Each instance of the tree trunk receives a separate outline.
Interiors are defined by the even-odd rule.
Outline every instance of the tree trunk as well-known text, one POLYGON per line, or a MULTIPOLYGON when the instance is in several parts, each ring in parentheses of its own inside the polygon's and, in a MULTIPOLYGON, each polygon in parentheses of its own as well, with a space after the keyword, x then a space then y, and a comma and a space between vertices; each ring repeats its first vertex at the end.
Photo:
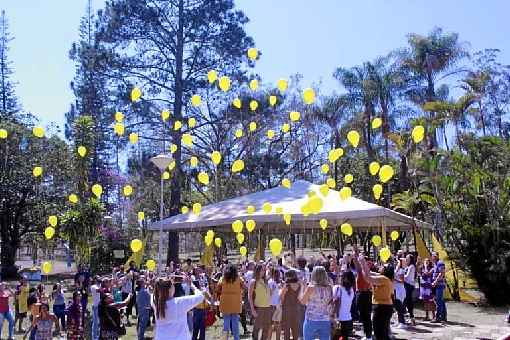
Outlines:
MULTIPOLYGON (((183 75, 184 43, 184 0, 179 0, 179 5, 177 39, 175 59, 176 61, 175 91, 174 114, 176 120, 181 120, 182 116, 183 96, 184 92, 183 75)), ((170 216, 177 215, 181 204, 181 195, 183 184, 182 163, 181 140, 181 135, 180 131, 174 131, 172 134, 174 144, 178 147, 173 156, 175 161, 174 175, 172 179, 170 209, 170 216)), ((169 232, 167 258, 167 264, 171 261, 177 262, 179 255, 179 236, 177 232, 169 232)))
POLYGON ((17 270, 15 266, 16 254, 17 250, 19 246, 19 241, 15 241, 9 240, 4 239, 2 243, 1 254, 1 275, 3 279, 8 278, 15 278, 16 276, 17 270))

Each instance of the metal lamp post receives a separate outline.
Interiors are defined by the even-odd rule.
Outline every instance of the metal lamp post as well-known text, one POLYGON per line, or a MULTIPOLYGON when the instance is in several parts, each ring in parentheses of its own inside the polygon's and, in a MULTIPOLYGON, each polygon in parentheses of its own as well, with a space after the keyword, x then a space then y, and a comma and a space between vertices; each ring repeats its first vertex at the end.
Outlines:
POLYGON ((165 170, 171 163, 173 159, 171 155, 161 154, 151 158, 151 162, 159 169, 161 173, 160 186, 160 217, 159 238, 158 261, 158 273, 161 273, 162 267, 162 252, 163 244, 162 246, 163 238, 162 236, 163 232, 163 226, 161 222, 164 216, 163 189, 164 185, 163 174, 165 170))

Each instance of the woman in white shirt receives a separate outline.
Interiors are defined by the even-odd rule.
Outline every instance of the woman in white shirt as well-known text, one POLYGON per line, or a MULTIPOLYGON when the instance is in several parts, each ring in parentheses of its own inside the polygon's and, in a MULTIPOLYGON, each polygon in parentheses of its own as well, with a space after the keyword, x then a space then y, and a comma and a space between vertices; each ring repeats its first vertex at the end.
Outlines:
POLYGON ((204 300, 204 296, 202 292, 194 286, 189 277, 185 276, 185 281, 191 288, 194 294, 175 298, 174 299, 175 287, 172 280, 165 280, 161 279, 156 283, 154 297, 154 305, 153 307, 156 312, 155 340, 171 339, 180 340, 191 340, 191 335, 188 327, 187 318, 187 313, 204 300))
POLYGON ((409 313, 410 319, 411 317, 411 322, 413 326, 416 324, 414 316, 414 302, 413 295, 415 287, 416 268, 415 263, 415 257, 411 254, 406 255, 406 265, 404 277, 404 284, 406 293, 406 297, 404 303, 409 313))
POLYGON ((404 270, 405 262, 404 264, 405 258, 400 258, 395 269, 394 282, 394 305, 397 312, 398 320, 398 324, 397 328, 405 328, 405 309, 404 302, 406 298, 406 292, 404 284, 405 276, 405 268, 404 270))
MULTIPOLYGON (((355 295, 353 287, 355 282, 355 278, 352 271, 347 270, 342 272, 340 279, 340 284, 334 287, 333 299, 335 308, 335 320, 340 323, 340 332, 339 337, 342 339, 347 340, 351 334, 353 329, 353 324, 351 312, 352 303, 355 295)), ((335 339, 339 338, 335 335, 335 339)))

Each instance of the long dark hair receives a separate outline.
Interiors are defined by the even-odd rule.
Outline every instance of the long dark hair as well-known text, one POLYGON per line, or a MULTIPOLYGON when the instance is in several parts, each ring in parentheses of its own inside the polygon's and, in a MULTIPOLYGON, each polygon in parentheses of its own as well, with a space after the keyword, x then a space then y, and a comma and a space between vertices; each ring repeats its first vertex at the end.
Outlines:
POLYGON ((263 264, 259 263, 255 266, 254 274, 255 280, 255 282, 258 282, 260 274, 264 274, 264 282, 268 281, 267 280, 267 278, 265 276, 265 267, 263 264))
POLYGON ((166 302, 170 297, 170 290, 174 284, 169 280, 165 280, 161 279, 156 282, 154 294, 154 301, 156 309, 156 317, 159 319, 164 319, 166 310, 166 302))
POLYGON ((344 287, 348 294, 349 296, 352 292, 352 288, 354 285, 355 278, 353 273, 351 272, 353 271, 344 271, 341 276, 341 285, 344 287))
POLYGON ((234 283, 238 277, 238 272, 237 267, 233 264, 229 264, 225 267, 223 275, 227 283, 234 283))

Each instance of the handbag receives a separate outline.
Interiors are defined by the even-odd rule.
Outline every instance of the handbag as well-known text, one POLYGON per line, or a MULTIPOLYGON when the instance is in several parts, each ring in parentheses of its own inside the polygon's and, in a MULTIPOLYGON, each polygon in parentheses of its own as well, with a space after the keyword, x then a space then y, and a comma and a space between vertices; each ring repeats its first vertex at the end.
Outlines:
POLYGON ((209 308, 206 312, 205 323, 205 327, 211 327, 215 323, 217 319, 216 318, 215 312, 213 309, 209 308))

